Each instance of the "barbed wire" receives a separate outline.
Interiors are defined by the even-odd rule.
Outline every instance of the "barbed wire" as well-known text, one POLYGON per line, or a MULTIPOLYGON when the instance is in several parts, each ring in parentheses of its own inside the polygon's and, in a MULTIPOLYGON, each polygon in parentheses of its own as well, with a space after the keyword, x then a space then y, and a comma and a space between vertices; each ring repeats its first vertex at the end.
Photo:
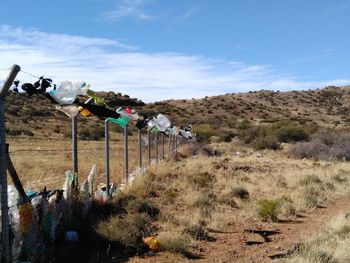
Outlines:
POLYGON ((38 79, 39 79, 41 78, 31 73, 21 70, 21 72, 30 76, 34 77, 38 79))

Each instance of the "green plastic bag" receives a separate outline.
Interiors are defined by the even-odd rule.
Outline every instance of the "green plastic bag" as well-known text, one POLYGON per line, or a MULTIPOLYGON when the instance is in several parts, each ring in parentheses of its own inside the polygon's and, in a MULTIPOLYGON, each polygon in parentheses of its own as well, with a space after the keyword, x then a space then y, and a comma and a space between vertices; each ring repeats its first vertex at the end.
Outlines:
POLYGON ((109 117, 108 119, 109 121, 119 125, 124 128, 126 126, 127 126, 130 121, 131 120, 127 117, 121 117, 117 119, 109 117))

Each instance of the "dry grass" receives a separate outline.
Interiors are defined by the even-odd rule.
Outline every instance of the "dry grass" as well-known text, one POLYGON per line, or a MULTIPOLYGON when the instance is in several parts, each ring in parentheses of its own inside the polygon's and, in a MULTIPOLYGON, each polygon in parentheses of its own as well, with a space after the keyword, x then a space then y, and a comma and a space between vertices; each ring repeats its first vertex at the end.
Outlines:
MULTIPOLYGON (((266 219, 278 220, 291 218, 308 209, 324 204, 348 192, 350 172, 350 164, 346 162, 324 162, 302 161, 288 158, 279 152, 267 151, 261 153, 262 157, 251 150, 241 145, 215 144, 213 147, 227 153, 220 157, 199 157, 195 159, 190 158, 179 162, 163 162, 149 168, 145 175, 136 178, 133 185, 128 187, 126 191, 142 198, 151 198, 160 208, 161 213, 157 223, 159 228, 158 235, 177 236, 187 233, 187 243, 189 247, 198 242, 199 237, 210 236, 210 230, 221 231, 228 230, 229 225, 236 222, 242 222, 247 219, 259 221, 261 217, 259 213, 259 203, 264 199, 277 201, 272 214, 267 216, 266 219), (237 155, 237 150, 244 154, 237 155), (149 197, 151 192, 153 197, 149 197)), ((182 242, 173 242, 183 244, 182 242)))
MULTIPOLYGON (((53 188, 61 187, 64 177, 65 171, 72 170, 73 165, 72 160, 72 145, 70 139, 52 139, 24 138, 18 139, 9 138, 8 142, 10 145, 10 155, 19 176, 26 189, 40 190, 44 187, 53 188)), ((105 181, 105 141, 78 141, 78 160, 79 182, 85 181, 94 163, 97 165, 97 177, 100 183, 105 181)), ((121 134, 112 134, 110 145, 110 167, 111 181, 120 184, 124 178, 123 161, 124 163, 124 151, 123 138, 121 134)), ((136 152, 137 142, 135 136, 129 136, 129 170, 132 171, 137 167, 137 156, 136 152)), ((144 146, 143 153, 143 160, 146 164, 146 149, 144 146)), ((152 158, 154 158, 154 147, 152 150, 152 158)), ((159 153, 162 151, 159 146, 159 153)), ((164 151, 167 153, 167 146, 164 151)))
POLYGON ((350 219, 348 214, 342 214, 332 220, 329 224, 312 238, 300 244, 298 249, 290 258, 277 261, 283 263, 292 263, 303 262, 307 263, 316 262, 334 263, 339 262, 349 262, 350 258, 349 254, 350 238, 350 219))
MULTIPOLYGON (((201 241, 196 232, 203 236, 210 236, 210 231, 227 231, 230 224, 242 222, 248 219, 259 221, 259 200, 278 200, 273 215, 267 218, 275 220, 289 218, 305 210, 322 205, 348 192, 350 179, 350 162, 330 162, 289 159, 282 152, 266 151, 258 153, 239 143, 218 143, 211 146, 224 154, 220 157, 206 157, 188 158, 178 162, 166 161, 150 166, 144 174, 136 178, 132 185, 128 185, 124 191, 125 196, 134 196, 123 205, 129 212, 125 218, 114 217, 99 224, 98 231, 101 235, 111 240, 117 240, 125 245, 139 246, 145 230, 139 224, 146 216, 154 225, 163 249, 185 254, 192 250, 192 246, 201 241), (153 205, 161 211, 151 219, 154 211, 153 205), (135 233, 131 237, 128 233, 135 233)), ((58 152, 48 154, 38 151, 42 156, 33 159, 34 154, 18 155, 14 154, 17 149, 27 149, 33 153, 40 142, 41 148, 50 151, 57 142, 56 148, 70 149, 70 141, 28 141, 11 142, 11 154, 18 172, 27 187, 39 188, 51 182, 56 187, 54 179, 61 185, 64 171, 71 167, 71 157, 58 152)), ((104 180, 103 164, 104 158, 103 142, 79 142, 81 152, 79 156, 80 175, 81 182, 88 174, 92 164, 97 163, 99 180, 104 180)), ((113 141, 110 146, 113 147, 111 159, 113 181, 120 182, 123 176, 121 163, 123 151, 120 141, 113 141)), ((130 163, 136 166, 136 159, 130 163)))

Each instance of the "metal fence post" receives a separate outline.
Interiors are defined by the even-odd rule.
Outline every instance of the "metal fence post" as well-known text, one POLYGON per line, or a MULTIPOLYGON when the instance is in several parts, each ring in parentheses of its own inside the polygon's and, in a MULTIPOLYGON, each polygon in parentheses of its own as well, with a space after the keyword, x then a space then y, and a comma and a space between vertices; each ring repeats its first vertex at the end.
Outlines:
POLYGON ((124 128, 124 171, 125 175, 126 183, 128 183, 128 175, 129 171, 128 162, 128 126, 127 124, 124 128))
POLYGON ((165 137, 163 132, 161 136, 162 140, 162 149, 161 147, 162 151, 162 158, 164 161, 164 154, 165 156, 164 149, 164 145, 165 141, 164 137, 165 137))
POLYGON ((151 143, 150 130, 148 130, 147 133, 147 142, 148 140, 147 151, 148 163, 150 166, 151 162, 151 143))
POLYGON ((105 121, 105 146, 106 170, 106 192, 108 198, 110 195, 110 160, 109 143, 109 121, 107 118, 105 121))
POLYGON ((77 134, 77 116, 73 116, 75 117, 72 117, 72 142, 73 160, 73 172, 74 174, 78 174, 78 157, 77 134))
POLYGON ((141 129, 138 129, 138 165, 140 169, 142 166, 142 149, 141 134, 141 129))
POLYGON ((169 135, 169 139, 168 152, 168 159, 171 155, 171 151, 172 141, 172 135, 169 135))
POLYGON ((3 258, 5 263, 11 263, 11 252, 9 234, 10 224, 9 226, 8 205, 8 195, 7 172, 7 156, 6 141, 5 118, 5 107, 4 103, 3 98, 7 93, 18 73, 22 69, 17 65, 13 65, 12 69, 2 88, 0 92, 0 152, 1 156, 0 158, 1 162, 0 167, 1 196, 1 212, 2 234, 2 248, 3 258))
POLYGON ((156 132, 155 135, 155 157, 157 163, 158 161, 158 132, 156 132))

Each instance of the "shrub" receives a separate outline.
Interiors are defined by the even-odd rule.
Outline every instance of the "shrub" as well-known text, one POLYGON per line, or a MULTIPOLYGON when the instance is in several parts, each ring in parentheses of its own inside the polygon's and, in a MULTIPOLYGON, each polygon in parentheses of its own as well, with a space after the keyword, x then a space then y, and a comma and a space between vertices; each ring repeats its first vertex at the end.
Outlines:
POLYGON ((282 127, 276 131, 276 134, 280 142, 292 142, 305 141, 309 140, 309 135, 302 127, 292 126, 284 126, 286 127, 282 127))
POLYGON ((248 199, 249 197, 249 192, 243 187, 233 187, 230 192, 231 195, 235 197, 237 197, 241 199, 248 199))
POLYGON ((192 205, 195 207, 199 208, 202 216, 205 217, 210 217, 214 209, 213 201, 215 198, 216 197, 212 194, 210 193, 204 193, 195 200, 192 205))
POLYGON ((204 221, 201 221, 196 224, 185 228, 184 232, 188 234, 193 238, 196 240, 209 240, 211 239, 208 234, 208 231, 206 230, 204 221))
POLYGON ((281 144, 278 141, 277 137, 273 136, 261 136, 256 139, 257 140, 253 143, 253 147, 257 150, 269 149, 273 150, 277 150, 281 148, 281 144))
POLYGON ((169 251, 175 253, 180 253, 186 256, 190 254, 189 250, 188 249, 188 245, 190 242, 189 238, 186 237, 182 235, 176 236, 174 238, 173 234, 170 238, 170 236, 160 236, 159 239, 160 245, 160 249, 164 251, 169 251))
POLYGON ((215 180, 215 176, 211 174, 208 172, 201 172, 203 173, 198 173, 194 174, 191 176, 187 177, 190 184, 197 188, 206 188, 212 186, 212 185, 215 180))
POLYGON ((263 199, 265 200, 260 200, 258 203, 259 206, 258 211, 259 216, 265 221, 267 220, 271 220, 275 222, 278 220, 278 209, 279 201, 277 200, 271 200, 263 199))
POLYGON ((201 124, 203 125, 198 125, 193 128, 193 131, 196 135, 197 142, 202 143, 210 143, 210 138, 218 133, 209 125, 201 124))
POLYGON ((343 132, 336 132, 322 131, 313 135, 310 142, 298 143, 289 149, 289 153, 293 156, 297 158, 310 158, 316 160, 330 160, 334 159, 343 160, 350 160, 350 133, 342 131, 343 132))
POLYGON ((116 216, 109 219, 98 224, 96 231, 105 238, 109 240, 114 241, 120 242, 123 246, 128 247, 140 248, 143 247, 143 240, 142 242, 143 234, 147 234, 147 226, 150 222, 150 218, 142 214, 128 214, 123 218, 116 216))

